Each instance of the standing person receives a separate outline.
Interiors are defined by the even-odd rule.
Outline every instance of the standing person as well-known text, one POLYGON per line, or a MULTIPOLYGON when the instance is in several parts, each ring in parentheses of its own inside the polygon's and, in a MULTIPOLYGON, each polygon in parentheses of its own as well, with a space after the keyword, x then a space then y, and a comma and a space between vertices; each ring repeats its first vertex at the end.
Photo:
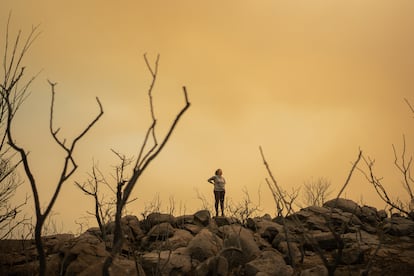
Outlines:
POLYGON ((220 202, 221 212, 222 216, 224 216, 224 207, 225 187, 226 181, 222 175, 222 171, 221 169, 217 169, 214 176, 210 177, 207 181, 212 184, 214 184, 215 207, 216 212, 216 216, 218 216, 218 208, 220 202))

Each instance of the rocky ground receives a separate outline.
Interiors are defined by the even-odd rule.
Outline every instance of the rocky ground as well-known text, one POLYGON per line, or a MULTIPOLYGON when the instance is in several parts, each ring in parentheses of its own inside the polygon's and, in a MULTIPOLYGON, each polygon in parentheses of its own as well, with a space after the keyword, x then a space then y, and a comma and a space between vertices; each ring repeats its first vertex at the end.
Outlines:
MULTIPOLYGON (((124 216, 122 227, 126 237, 121 256, 115 260, 111 268, 111 275, 305 275, 328 275, 328 267, 336 275, 414 275, 414 221, 408 218, 398 216, 388 217, 385 212, 368 206, 360 206, 351 200, 340 199, 328 201, 323 207, 309 206, 285 218, 272 218, 268 215, 248 219, 244 224, 232 217, 212 217, 208 211, 203 210, 191 215, 175 217, 168 214, 152 213, 144 220, 138 220, 136 216, 124 216)), ((105 226, 104 236, 98 228, 91 228, 78 237, 68 234, 43 237, 47 255, 48 275, 98 275, 102 273, 102 263, 109 253, 114 227, 112 222, 105 226)), ((36 275, 37 267, 37 254, 33 241, 4 240, 0 242, 0 275, 36 275)))

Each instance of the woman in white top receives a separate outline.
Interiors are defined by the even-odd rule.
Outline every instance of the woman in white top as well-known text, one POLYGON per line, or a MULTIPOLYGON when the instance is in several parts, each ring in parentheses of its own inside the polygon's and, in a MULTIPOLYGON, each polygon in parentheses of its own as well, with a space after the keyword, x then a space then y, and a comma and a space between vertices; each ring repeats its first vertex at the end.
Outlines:
POLYGON ((220 201, 221 213, 223 217, 224 215, 224 207, 225 187, 226 181, 222 175, 222 171, 221 169, 217 169, 214 176, 210 177, 207 181, 212 184, 214 184, 215 207, 216 212, 216 216, 218 216, 218 209, 219 203, 220 201))

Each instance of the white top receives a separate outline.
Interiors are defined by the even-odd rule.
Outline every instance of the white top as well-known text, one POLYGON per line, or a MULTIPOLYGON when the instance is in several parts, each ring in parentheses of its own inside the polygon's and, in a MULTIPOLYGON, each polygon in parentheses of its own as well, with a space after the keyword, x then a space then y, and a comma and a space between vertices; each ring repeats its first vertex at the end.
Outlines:
POLYGON ((214 191, 225 191, 225 186, 226 182, 223 176, 215 175, 208 179, 208 183, 209 182, 213 184, 214 184, 214 191), (212 181, 214 182, 211 182, 212 181))

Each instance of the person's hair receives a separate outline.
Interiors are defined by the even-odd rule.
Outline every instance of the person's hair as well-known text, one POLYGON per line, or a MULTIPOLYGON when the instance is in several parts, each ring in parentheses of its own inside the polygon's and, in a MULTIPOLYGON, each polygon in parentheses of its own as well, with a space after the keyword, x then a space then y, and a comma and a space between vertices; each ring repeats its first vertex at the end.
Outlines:
POLYGON ((221 169, 217 169, 215 172, 215 175, 218 175, 218 172, 222 170, 221 169))

